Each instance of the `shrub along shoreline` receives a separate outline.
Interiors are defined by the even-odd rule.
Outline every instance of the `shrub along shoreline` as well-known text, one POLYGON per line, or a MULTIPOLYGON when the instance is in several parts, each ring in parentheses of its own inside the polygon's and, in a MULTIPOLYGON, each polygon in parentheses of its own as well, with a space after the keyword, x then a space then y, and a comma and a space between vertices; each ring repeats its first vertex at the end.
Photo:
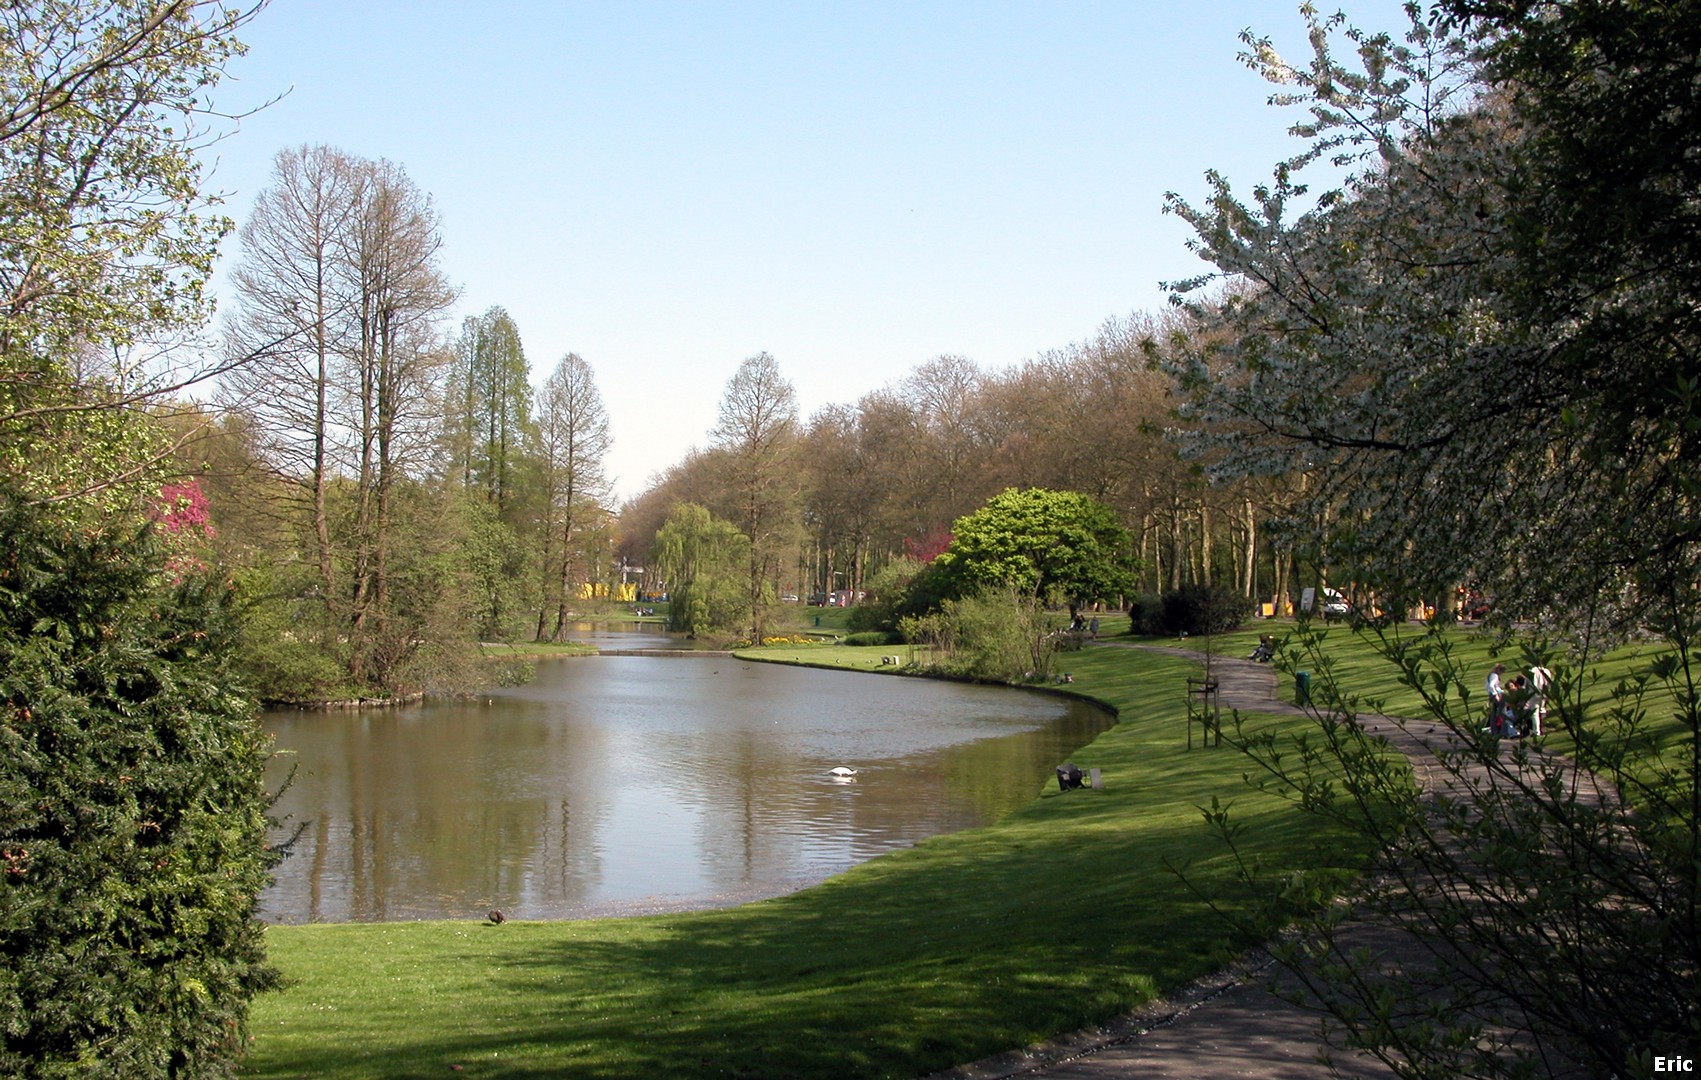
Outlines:
MULTIPOLYGON (((1318 822, 1243 784, 1243 760, 1231 748, 1186 750, 1184 683, 1198 665, 1184 659, 1119 649, 1087 650, 1070 658, 1071 691, 1113 709, 1120 722, 1072 757, 1080 766, 1102 768, 1106 790, 1059 793, 1052 783, 1032 803, 993 825, 936 838, 872 861, 802 892, 729 909, 586 922, 428 922, 270 927, 269 955, 291 985, 254 1003, 248 1076, 407 1076, 453 1069, 467 1076, 578 1075, 913 1076, 1103 1021, 1222 965, 1253 944, 1220 913, 1245 914, 1262 902, 1236 881, 1231 858, 1202 822, 1201 807, 1233 799, 1244 851, 1265 859, 1270 870, 1356 861, 1318 822)), ((853 667, 824 649, 777 650, 762 658, 853 667)))

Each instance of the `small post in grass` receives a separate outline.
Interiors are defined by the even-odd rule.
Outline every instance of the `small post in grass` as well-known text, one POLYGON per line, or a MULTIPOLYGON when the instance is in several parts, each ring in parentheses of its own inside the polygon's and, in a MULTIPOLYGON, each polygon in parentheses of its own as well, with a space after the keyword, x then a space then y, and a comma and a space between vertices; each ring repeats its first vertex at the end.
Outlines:
POLYGON ((1216 679, 1207 677, 1203 679, 1187 678, 1187 708, 1188 750, 1193 748, 1192 732, 1194 723, 1198 723, 1202 733, 1201 746, 1212 746, 1212 734, 1215 733, 1215 745, 1221 745, 1220 705, 1218 698, 1218 683, 1216 679))

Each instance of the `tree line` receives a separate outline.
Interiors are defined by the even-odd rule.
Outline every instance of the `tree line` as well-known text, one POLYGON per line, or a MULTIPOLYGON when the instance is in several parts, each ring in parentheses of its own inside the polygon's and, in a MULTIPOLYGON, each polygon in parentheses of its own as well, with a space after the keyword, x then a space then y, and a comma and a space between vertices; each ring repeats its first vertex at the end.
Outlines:
MULTIPOLYGON (((1372 1055, 1402 1076, 1657 1075, 1700 1031, 1701 683, 1698 678, 1701 319, 1701 81, 1701 13, 1693 2, 1442 0, 1426 15, 1414 6, 1403 34, 1367 32, 1307 10, 1311 55, 1293 62, 1250 33, 1243 58, 1303 112, 1301 150, 1246 195, 1215 174, 1204 203, 1170 197, 1212 270, 1177 290, 1196 328, 1170 341, 1162 361, 1182 397, 1189 451, 1217 479, 1283 475, 1289 494, 1269 527, 1379 600, 1389 614, 1464 581, 1479 581, 1495 600, 1487 625, 1507 660, 1554 675, 1545 741, 1508 743, 1484 721, 1482 672, 1463 668, 1454 635, 1365 617, 1361 629, 1424 707, 1407 731, 1437 751, 1426 792, 1387 743, 1356 722, 1354 688, 1313 635, 1302 632, 1287 661, 1320 672, 1324 710, 1303 739, 1237 732, 1255 776, 1364 842, 1374 854, 1354 903, 1375 924, 1403 931, 1426 960, 1391 971, 1365 961, 1341 935, 1343 909, 1318 879, 1281 885, 1309 899, 1294 948, 1280 950, 1327 1012, 1344 1047, 1372 1055), (1598 686, 1590 668, 1606 649, 1630 641, 1640 655, 1629 676, 1598 686), (1321 192, 1308 189, 1309 168, 1321 160, 1350 168, 1350 178, 1321 192)), ((1214 808, 1209 817, 1233 846, 1234 815, 1214 808)))
MULTIPOLYGON (((1439 983, 1385 992, 1375 985, 1335 1013, 1363 1045, 1415 1076, 1532 1072, 1527 1037, 1599 1075, 1634 1074, 1697 1031, 1697 566, 1697 362, 1701 20, 1684 0, 1442 0, 1396 38, 1307 13, 1315 55, 1295 65, 1249 34, 1245 59, 1305 111, 1304 149, 1244 198, 1216 174, 1204 203, 1170 199, 1212 270, 1178 286, 1173 310, 1108 322, 1093 337, 998 372, 946 355, 863 397, 802 418, 778 360, 760 353, 735 367, 707 442, 623 508, 609 505, 607 420, 589 363, 568 353, 534 391, 518 326, 498 307, 453 327, 436 210, 399 165, 320 146, 285 150, 241 234, 234 306, 213 334, 205 283, 228 223, 201 192, 196 149, 212 132, 206 96, 242 49, 236 31, 254 14, 190 0, 105 5, 39 0, 0 9, 0 744, 0 941, 14 962, 0 971, 0 1067, 221 1075, 240 1053, 246 999, 273 982, 251 914, 265 872, 263 758, 250 697, 386 696, 476 684, 480 639, 557 638, 581 600, 617 586, 614 565, 642 565, 683 611, 761 639, 786 595, 909 589, 921 570, 994 566, 1005 540, 977 510, 1029 512, 1002 493, 1066 493, 1130 574, 1129 593, 1216 582, 1245 596, 1284 596, 1326 575, 1377 601, 1386 622, 1471 580, 1493 590, 1501 629, 1537 624, 1553 639, 1530 646, 1571 699, 1552 714, 1582 768, 1607 780, 1619 799, 1592 804, 1548 774, 1532 785, 1471 734, 1470 702, 1439 641, 1389 642, 1387 653, 1522 798, 1465 812, 1487 856, 1445 868, 1429 932, 1492 925, 1439 983), (1602 724, 1584 710, 1579 671, 1593 649, 1640 634, 1666 644, 1602 724), (1444 1023, 1386 1017, 1378 1004, 1445 994, 1444 1023), (1347 182, 1311 191, 1306 170, 1323 161, 1351 169, 1347 182), (187 401, 187 386, 217 378, 214 402, 187 401), (1488 898, 1461 873, 1498 875, 1488 898), (1652 687, 1671 716, 1648 720, 1652 687)), ((1351 778, 1363 829, 1394 870, 1435 851, 1409 785, 1377 773, 1352 724, 1325 724, 1326 749, 1277 774, 1310 809, 1341 811, 1332 778, 1351 778)), ((1026 604, 1044 587, 1011 569, 1000 583, 1026 604)))
POLYGON ((618 544, 627 563, 655 568, 659 588, 677 566, 656 542, 675 507, 690 503, 745 531, 758 529, 768 595, 806 598, 891 588, 882 570, 898 562, 930 560, 946 548, 956 521, 1010 488, 1079 492, 1111 508, 1130 533, 1128 558, 1141 572, 1104 599, 1114 604, 1137 592, 1162 592, 1194 584, 1216 584, 1250 598, 1286 597, 1315 566, 1295 562, 1291 547, 1271 542, 1260 525, 1288 495, 1288 483, 1252 477, 1214 486, 1172 437, 1177 423, 1171 381, 1154 360, 1154 342, 1166 341, 1192 323, 1178 313, 1110 319, 1089 340, 1065 346, 1004 370, 989 370, 962 356, 942 356, 919 364, 909 375, 850 404, 828 405, 803 419, 777 360, 766 353, 747 359, 729 383, 710 442, 667 470, 621 511, 618 544))
POLYGON ((956 520, 1010 487, 1081 492, 1109 507, 1131 530, 1127 560, 1145 571, 1101 600, 1201 583, 1260 597, 1287 594, 1300 572, 1288 549, 1270 545, 1259 529, 1283 486, 1251 479, 1214 487, 1174 443, 1171 380, 1155 364, 1151 344, 1186 324, 1175 316, 1109 320, 1094 337, 998 372, 953 355, 928 360, 896 384, 803 418, 779 361, 765 353, 744 359, 730 376, 706 447, 693 451, 623 507, 613 507, 604 464, 611 434, 590 363, 566 354, 535 391, 519 326, 498 306, 447 333, 444 316, 456 297, 437 264, 443 238, 431 203, 399 166, 320 146, 283 151, 241 232, 216 410, 178 458, 196 475, 222 528, 212 543, 249 604, 251 668, 263 693, 275 698, 394 695, 476 682, 478 640, 560 640, 574 612, 629 585, 677 600, 676 629, 762 638, 780 603, 891 590, 947 544, 956 520), (707 572, 711 549, 741 565, 707 572))
POLYGON ((243 228, 223 346, 235 362, 218 382, 217 416, 185 454, 225 525, 218 544, 250 606, 261 691, 283 698, 401 694, 471 685, 477 677, 476 642, 528 636, 558 641, 583 586, 607 584, 606 538, 611 522, 604 462, 610 443, 608 418, 589 365, 574 353, 559 358, 536 390, 518 326, 500 306, 464 320, 455 334, 444 323, 457 294, 438 265, 444 238, 431 199, 396 165, 321 146, 283 151, 243 228))

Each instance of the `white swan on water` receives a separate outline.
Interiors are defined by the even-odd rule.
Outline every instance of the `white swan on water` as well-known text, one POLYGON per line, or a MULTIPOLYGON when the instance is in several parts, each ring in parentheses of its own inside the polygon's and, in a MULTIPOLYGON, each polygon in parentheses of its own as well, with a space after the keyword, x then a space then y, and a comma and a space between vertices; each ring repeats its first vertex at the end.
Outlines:
POLYGON ((830 770, 830 775, 838 779, 853 779, 857 774, 859 770, 848 768, 843 766, 839 766, 830 770))

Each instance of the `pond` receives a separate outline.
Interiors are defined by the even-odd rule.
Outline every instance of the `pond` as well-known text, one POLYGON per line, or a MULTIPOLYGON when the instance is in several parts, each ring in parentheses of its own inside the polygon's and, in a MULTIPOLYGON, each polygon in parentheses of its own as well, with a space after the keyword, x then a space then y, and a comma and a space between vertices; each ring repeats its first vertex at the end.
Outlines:
POLYGON ((269 711, 262 722, 277 740, 271 782, 294 769, 294 780, 273 811, 302 834, 262 900, 262 918, 279 923, 481 917, 493 907, 516 919, 569 918, 724 905, 789 891, 933 835, 988 823, 1033 799, 1057 765, 1111 724, 1109 715, 1090 705, 1055 696, 929 680, 778 666, 707 654, 699 657, 608 656, 540 661, 536 680, 480 699, 365 712, 269 711), (830 775, 837 765, 858 770, 849 782, 830 775))

